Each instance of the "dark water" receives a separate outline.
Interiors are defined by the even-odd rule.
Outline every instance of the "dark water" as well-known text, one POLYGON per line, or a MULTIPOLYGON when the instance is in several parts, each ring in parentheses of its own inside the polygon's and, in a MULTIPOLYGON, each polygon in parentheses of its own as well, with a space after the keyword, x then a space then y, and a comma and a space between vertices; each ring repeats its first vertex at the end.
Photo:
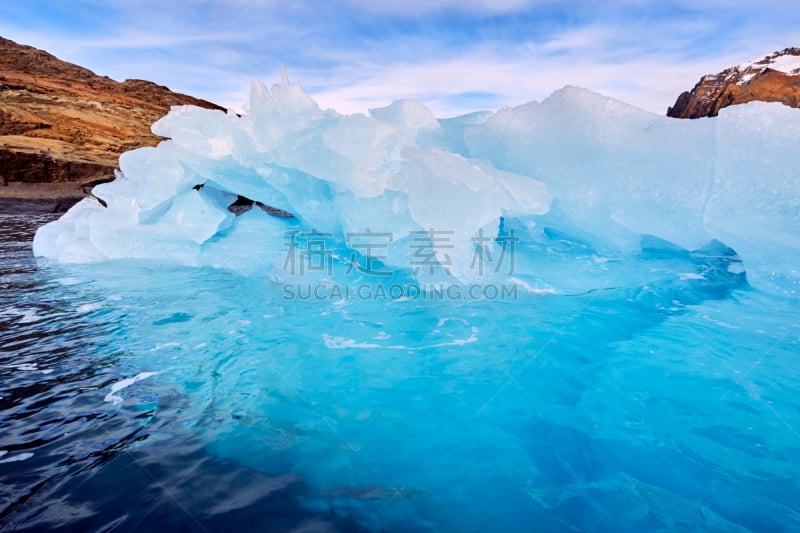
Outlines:
POLYGON ((156 530, 195 531, 285 531, 356 530, 355 524, 330 512, 311 512, 300 507, 299 500, 306 491, 304 481, 293 474, 267 476, 234 462, 209 455, 198 440, 173 422, 185 406, 185 398, 152 393, 146 386, 138 387, 142 402, 131 408, 113 408, 105 399, 111 385, 120 379, 115 366, 125 354, 118 337, 123 333, 115 312, 87 314, 80 311, 87 295, 49 270, 37 268, 30 245, 35 229, 56 215, 5 216, 0 217, 0 482, 0 531, 149 531, 156 530))
POLYGON ((36 227, 51 216, 0 217, 0 530, 123 531, 587 531, 797 531, 800 526, 800 377, 800 306, 749 287, 737 261, 719 247, 692 254, 645 246, 630 268, 630 283, 577 295, 521 296, 519 301, 308 302, 283 299, 275 282, 205 268, 172 267, 124 261, 62 267, 34 261, 29 246, 36 227))

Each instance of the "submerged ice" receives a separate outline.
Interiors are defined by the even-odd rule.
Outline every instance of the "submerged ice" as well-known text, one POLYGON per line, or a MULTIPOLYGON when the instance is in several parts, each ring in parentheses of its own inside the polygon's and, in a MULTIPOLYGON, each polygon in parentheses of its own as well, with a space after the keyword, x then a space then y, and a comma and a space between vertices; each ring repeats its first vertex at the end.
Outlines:
POLYGON ((295 496, 305 508, 346 515, 373 531, 520 531, 795 530, 800 522, 797 452, 798 328, 797 273, 800 182, 793 156, 800 133, 800 110, 758 102, 725 109, 718 118, 690 122, 660 117, 584 90, 566 87, 543 102, 440 120, 418 102, 400 101, 366 115, 346 116, 320 109, 298 86, 285 81, 269 90, 254 82, 248 114, 241 116, 189 107, 176 108, 153 127, 169 141, 122 155, 119 176, 68 212, 35 235, 35 254, 58 260, 44 263, 89 323, 113 324, 97 343, 99 352, 113 355, 114 369, 95 398, 106 409, 129 411, 146 426, 136 446, 199 438, 207 452, 268 475, 291 475, 303 481, 295 496), (438 298, 392 297, 391 288, 443 282, 449 290, 438 298), (459 298, 475 286, 517 288, 513 299, 459 298), (367 298, 330 297, 348 288, 366 287, 367 298))
MULTIPOLYGON (((531 296, 520 293, 517 301, 379 300, 306 301, 286 298, 267 276, 243 276, 223 269, 158 266, 128 261, 66 267, 85 282, 75 285, 72 300, 105 302, 88 319, 113 325, 114 338, 100 338, 98 351, 113 354, 115 367, 94 397, 104 410, 124 411, 138 420, 147 411, 136 447, 180 446, 184 439, 201 439, 206 453, 275 478, 290 475, 303 481, 294 495, 307 510, 345 515, 371 531, 581 531, 738 530, 793 531, 800 522, 796 428, 798 423, 797 395, 798 307, 746 287, 739 260, 720 243, 689 253, 651 237, 643 242, 640 266, 650 271, 645 283, 571 295, 531 296)), ((582 261, 565 245, 550 252, 582 261)), ((192 464, 184 480, 203 470, 192 464)), ((275 511, 267 505, 263 514, 272 521, 275 511)), ((216 487, 217 479, 197 481, 216 487)))
POLYGON ((253 81, 248 113, 243 116, 187 106, 177 107, 152 127, 154 132, 170 139, 157 146, 123 154, 117 180, 94 188, 94 197, 83 200, 59 220, 38 230, 33 251, 69 264, 127 258, 154 259, 172 264, 220 267, 246 273, 262 272, 274 277, 284 276, 291 235, 325 235, 334 270, 351 269, 353 263, 369 275, 375 262, 414 277, 438 269, 461 283, 477 279, 476 257, 500 257, 508 243, 501 238, 510 227, 518 256, 513 278, 527 288, 560 291, 585 290, 607 285, 596 271, 567 263, 551 269, 552 250, 566 242, 581 243, 592 260, 609 264, 641 253, 643 236, 694 251, 716 240, 729 246, 742 257, 751 283, 782 292, 795 292, 800 276, 795 264, 800 244, 796 229, 800 220, 800 171, 794 156, 800 132, 800 111, 777 104, 753 103, 724 110, 718 119, 683 121, 661 117, 579 88, 566 87, 542 102, 499 111, 439 120, 421 103, 403 99, 364 115, 343 115, 319 108, 300 86, 285 79, 270 90, 253 81), (251 209, 237 217, 228 206, 244 198, 275 209, 251 209), (353 236, 369 233, 386 237, 380 245, 355 247, 353 236), (423 269, 413 260, 427 257, 423 269))

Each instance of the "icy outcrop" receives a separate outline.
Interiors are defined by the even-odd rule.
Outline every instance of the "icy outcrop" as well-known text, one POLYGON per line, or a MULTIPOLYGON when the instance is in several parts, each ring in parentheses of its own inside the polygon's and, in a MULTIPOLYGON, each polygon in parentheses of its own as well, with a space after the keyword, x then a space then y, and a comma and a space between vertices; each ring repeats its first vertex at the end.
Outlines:
POLYGON ((792 292, 798 289, 800 249, 800 170, 794 155, 800 147, 800 111, 775 103, 754 102, 724 110, 718 118, 701 121, 681 121, 664 118, 581 89, 567 87, 541 103, 533 103, 500 112, 469 133, 467 143, 470 156, 489 159, 496 167, 537 177, 548 185, 561 218, 553 223, 564 226, 566 218, 573 234, 579 233, 592 242, 612 241, 619 247, 631 246, 636 253, 638 240, 626 242, 626 234, 651 235, 693 251, 714 238, 734 248, 744 260, 750 282, 792 292))
POLYGON ((462 283, 474 279, 476 251, 501 254, 503 232, 516 225, 521 242, 518 278, 559 289, 559 272, 536 271, 552 240, 579 240, 597 255, 610 251, 618 257, 639 254, 643 236, 651 236, 692 251, 716 239, 735 249, 742 257, 750 279, 781 291, 794 291, 800 278, 795 264, 799 256, 800 170, 793 159, 800 136, 800 111, 775 104, 754 103, 725 110, 719 118, 701 121, 674 121, 576 87, 566 87, 542 102, 438 121, 424 105, 406 99, 363 115, 343 115, 319 108, 298 84, 285 80, 270 90, 254 81, 248 115, 241 116, 187 106, 177 107, 153 126, 154 133, 171 138, 155 148, 132 151, 122 156, 118 180, 95 188, 94 194, 108 206, 87 198, 59 220, 38 230, 33 252, 63 262, 86 262, 125 258, 155 259, 185 265, 206 265, 273 275, 286 267, 287 235, 321 233, 332 241, 331 256, 338 266, 350 266, 354 257, 410 271, 413 258, 425 255, 462 283), (294 216, 279 217, 257 208, 239 216, 227 208, 242 196, 294 216), (354 250, 352 234, 389 234, 384 246, 354 250), (420 237, 428 239, 428 252, 410 250, 420 237))
POLYGON ((439 249, 432 243, 430 252, 459 279, 468 278, 474 235, 485 227, 496 235, 500 217, 546 213, 551 198, 544 184, 529 177, 497 170, 490 164, 447 151, 440 140, 442 128, 429 110, 417 102, 401 101, 371 112, 371 117, 360 115, 346 116, 320 109, 298 84, 285 81, 269 90, 256 81, 252 85, 249 114, 243 117, 188 106, 178 107, 152 127, 155 134, 171 138, 155 149, 139 150, 123 155, 118 179, 93 191, 108 207, 91 198, 83 201, 62 219, 39 230, 34 243, 34 253, 71 263, 131 257, 174 261, 182 264, 220 266, 249 272, 278 266, 286 255, 285 235, 292 231, 329 233, 337 243, 346 243, 348 235, 367 232, 391 235, 391 249, 381 248, 384 263, 408 268, 408 235, 421 232, 447 232, 448 246, 439 249), (256 209, 238 218, 226 208, 240 196, 294 215, 282 220, 256 209))

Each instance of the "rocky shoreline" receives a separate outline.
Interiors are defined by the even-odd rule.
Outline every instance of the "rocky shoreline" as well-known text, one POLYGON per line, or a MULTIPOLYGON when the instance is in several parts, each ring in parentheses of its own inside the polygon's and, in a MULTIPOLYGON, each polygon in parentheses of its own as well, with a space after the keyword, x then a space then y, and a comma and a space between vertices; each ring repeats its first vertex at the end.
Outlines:
POLYGON ((88 190, 80 185, 73 183, 31 183, 11 182, 4 186, 0 186, 0 215, 40 214, 57 213, 63 213, 83 198, 88 196, 88 190))
POLYGON ((137 148, 156 145, 164 139, 152 133, 151 125, 169 112, 172 106, 191 105, 222 111, 222 107, 207 101, 171 91, 166 87, 142 80, 116 81, 79 66, 63 61, 44 51, 0 37, 0 213, 30 210, 34 212, 60 212, 88 194, 93 185, 112 180, 121 154, 137 148))

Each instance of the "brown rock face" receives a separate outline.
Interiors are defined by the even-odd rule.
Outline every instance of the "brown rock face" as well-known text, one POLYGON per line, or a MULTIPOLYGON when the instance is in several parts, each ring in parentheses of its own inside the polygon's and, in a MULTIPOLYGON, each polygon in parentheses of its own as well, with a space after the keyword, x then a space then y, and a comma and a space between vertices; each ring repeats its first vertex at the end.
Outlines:
POLYGON ((87 183, 112 179, 120 153, 140 147, 156 145, 162 139, 149 131, 151 124, 167 113, 172 105, 194 105, 206 108, 224 110, 215 104, 171 91, 165 87, 144 80, 127 80, 121 83, 95 74, 87 69, 60 60, 46 52, 5 39, 0 36, 0 185, 10 182, 40 183, 45 182, 60 182, 87 183))
POLYGON ((792 107, 800 107, 800 48, 788 48, 757 61, 729 68, 717 74, 704 76, 691 91, 682 93, 672 107, 668 108, 667 116, 678 118, 696 118, 717 116, 720 109, 729 106, 754 101, 779 102, 792 107))

